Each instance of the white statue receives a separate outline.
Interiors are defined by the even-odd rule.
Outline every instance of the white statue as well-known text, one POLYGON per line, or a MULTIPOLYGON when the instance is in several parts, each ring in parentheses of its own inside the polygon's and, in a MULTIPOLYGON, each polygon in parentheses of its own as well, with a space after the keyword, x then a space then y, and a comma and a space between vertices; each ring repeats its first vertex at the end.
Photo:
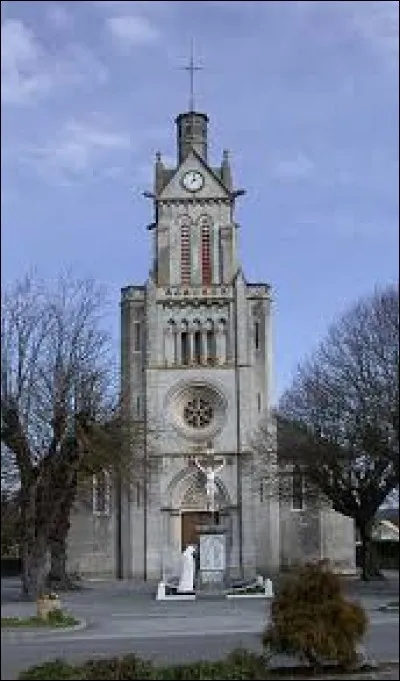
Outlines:
POLYGON ((206 493, 208 501, 209 509, 214 512, 215 508, 215 495, 216 491, 215 476, 224 466, 224 461, 219 467, 215 468, 209 464, 204 467, 195 458, 195 464, 199 469, 206 477, 206 493))
POLYGON ((185 593, 189 593, 193 592, 194 588, 194 574, 195 570, 194 559, 195 547, 192 545, 188 545, 182 555, 182 565, 180 577, 178 587, 178 592, 185 593))

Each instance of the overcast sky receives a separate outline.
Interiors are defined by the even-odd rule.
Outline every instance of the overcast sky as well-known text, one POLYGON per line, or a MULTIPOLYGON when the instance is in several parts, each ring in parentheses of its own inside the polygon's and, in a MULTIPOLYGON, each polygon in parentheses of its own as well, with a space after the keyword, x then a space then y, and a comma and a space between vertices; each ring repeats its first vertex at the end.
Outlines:
POLYGON ((247 280, 270 282, 275 298, 275 371, 277 395, 287 386, 298 361, 312 350, 325 333, 330 322, 360 296, 398 279, 398 2, 362 2, 128 2, 1 2, 2 18, 1 64, 2 70, 2 284, 9 284, 34 265, 46 279, 71 266, 77 276, 92 277, 108 286, 113 304, 109 322, 117 340, 119 319, 119 291, 122 286, 143 282, 148 275, 150 247, 147 225, 152 219, 151 206, 140 194, 151 186, 153 155, 159 149, 167 159, 175 159, 175 116, 188 107, 188 79, 181 67, 187 62, 191 37, 195 39, 197 58, 205 68, 196 78, 196 106, 210 115, 210 157, 219 164, 224 147, 230 150, 236 186, 248 190, 238 207, 241 258, 247 280))

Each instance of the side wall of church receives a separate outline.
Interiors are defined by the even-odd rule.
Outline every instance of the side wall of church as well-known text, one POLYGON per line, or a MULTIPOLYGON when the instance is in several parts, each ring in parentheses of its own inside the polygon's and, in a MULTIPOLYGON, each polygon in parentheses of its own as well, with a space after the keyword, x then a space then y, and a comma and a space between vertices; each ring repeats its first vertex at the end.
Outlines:
POLYGON ((314 561, 322 558, 320 536, 320 511, 318 505, 314 503, 307 503, 302 510, 293 509, 290 500, 281 500, 280 509, 280 563, 282 568, 291 568, 309 561, 314 561))
POLYGON ((67 558, 67 571, 88 577, 92 576, 103 577, 115 577, 116 571, 116 522, 113 497, 111 493, 110 504, 110 512, 104 516, 93 513, 92 504, 85 504, 80 501, 75 505, 71 515, 71 525, 68 539, 67 558))
POLYGON ((281 550, 280 563, 282 568, 290 568, 311 561, 326 559, 336 571, 343 573, 355 573, 355 545, 354 524, 352 520, 318 503, 306 503, 303 510, 294 510, 290 502, 286 500, 281 502, 280 515, 280 540, 281 550))
POLYGON ((329 508, 324 507, 321 512, 321 537, 322 551, 323 555, 337 571, 344 573, 349 573, 354 574, 356 570, 356 559, 355 526, 353 520, 338 513, 329 508))

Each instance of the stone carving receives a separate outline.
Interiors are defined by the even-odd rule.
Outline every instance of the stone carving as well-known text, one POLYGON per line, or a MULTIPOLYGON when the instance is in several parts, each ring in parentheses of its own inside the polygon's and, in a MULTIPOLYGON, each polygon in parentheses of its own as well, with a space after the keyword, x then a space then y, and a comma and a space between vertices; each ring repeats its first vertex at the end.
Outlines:
POLYGON ((195 464, 198 468, 206 477, 206 492, 208 503, 208 508, 211 512, 215 512, 215 498, 216 490, 215 477, 218 472, 224 467, 224 462, 214 469, 214 465, 208 464, 204 467, 200 464, 197 458, 195 460, 195 464))
POLYGON ((189 593, 193 592, 194 588, 194 576, 195 568, 194 561, 195 547, 189 544, 182 555, 182 564, 180 577, 178 587, 178 593, 189 593))

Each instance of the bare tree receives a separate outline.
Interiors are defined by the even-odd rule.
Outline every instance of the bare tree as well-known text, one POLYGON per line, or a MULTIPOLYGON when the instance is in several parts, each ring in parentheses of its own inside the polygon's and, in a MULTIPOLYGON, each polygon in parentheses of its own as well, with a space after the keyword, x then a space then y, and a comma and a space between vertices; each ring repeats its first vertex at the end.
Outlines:
POLYGON ((13 493, 2 489, 1 494, 1 554, 2 558, 17 557, 17 552, 19 541, 19 515, 18 500, 15 492, 13 493))
MULTIPOLYGON (((49 547, 53 547, 53 554, 64 551, 70 511, 75 498, 79 475, 89 467, 98 466, 109 442, 107 426, 114 418, 118 396, 118 390, 108 335, 103 329, 104 293, 93 281, 74 281, 69 276, 61 277, 51 289, 30 275, 4 294, 2 304, 1 351, 2 355, 1 374, 2 460, 4 451, 11 471, 17 468, 20 486, 19 497, 21 528, 21 555, 23 571, 22 579, 24 592, 33 596, 43 590, 46 576, 46 560, 49 547)), ((125 461, 113 450, 113 461, 125 461)), ((103 465, 110 464, 111 453, 108 449, 108 463, 104 454, 103 465)))
MULTIPOLYGON (((312 487, 330 501, 334 510, 354 519, 362 544, 362 575, 365 580, 372 575, 374 568, 371 549, 371 531, 374 518, 379 507, 398 485, 399 477, 399 294, 396 286, 390 286, 358 302, 336 323, 329 329, 327 336, 312 357, 301 364, 291 387, 282 397, 278 414, 278 448, 280 465, 298 463, 312 487)), ((271 457, 267 432, 260 430, 257 440, 263 442, 264 461, 271 457)))
POLYGON ((64 589, 73 586, 73 581, 67 573, 67 541, 70 528, 71 512, 80 488, 88 484, 92 485, 93 477, 105 472, 116 488, 123 480, 125 485, 146 485, 149 473, 147 463, 143 455, 143 422, 128 422, 129 411, 122 408, 121 403, 114 406, 108 404, 104 414, 86 420, 85 429, 80 438, 72 437, 70 441, 70 453, 82 446, 84 450, 80 457, 79 467, 75 467, 74 476, 67 486, 65 482, 70 474, 70 457, 64 455, 64 464, 58 473, 59 483, 65 489, 63 505, 59 507, 49 537, 49 543, 51 562, 48 578, 50 586, 64 589))

